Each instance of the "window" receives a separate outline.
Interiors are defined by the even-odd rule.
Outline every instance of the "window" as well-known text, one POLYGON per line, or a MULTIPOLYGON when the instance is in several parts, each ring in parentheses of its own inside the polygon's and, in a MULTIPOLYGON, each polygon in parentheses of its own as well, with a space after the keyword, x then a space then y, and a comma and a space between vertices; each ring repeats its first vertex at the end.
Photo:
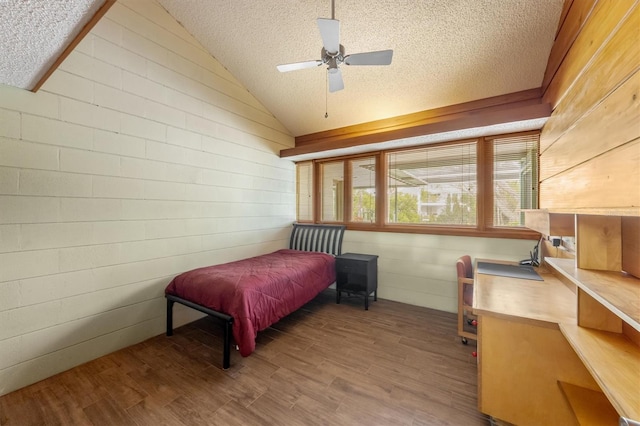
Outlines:
POLYGON ((326 222, 330 222, 343 221, 344 214, 344 161, 324 163, 320 165, 321 174, 321 221, 326 222))
POLYGON ((302 220, 301 212, 313 210, 311 200, 303 210, 301 204, 308 194, 319 194, 319 208, 313 217, 313 221, 346 223, 357 229, 461 235, 472 235, 511 238, 533 238, 533 233, 523 227, 524 221, 522 210, 537 208, 538 192, 538 156, 539 132, 528 132, 519 134, 427 145, 406 149, 398 149, 298 164, 298 219, 302 220), (312 190, 307 186, 314 174, 309 168, 315 169, 318 182, 312 190))
POLYGON ((344 161, 331 161, 320 163, 319 167, 321 179, 320 190, 321 222, 344 222, 346 217, 346 221, 356 223, 374 223, 376 219, 376 171, 377 165, 376 156, 350 158, 344 161), (345 182, 349 183, 345 187, 345 182))
POLYGON ((313 212, 313 162, 299 163, 296 168, 296 192, 297 220, 303 222, 313 221, 314 217, 313 212))
POLYGON ((499 227, 524 226, 524 213, 520 210, 537 208, 538 160, 538 145, 539 137, 537 134, 517 137, 497 138, 492 140, 493 152, 493 226, 499 227))
POLYGON ((372 156, 370 157, 360 158, 350 161, 351 171, 351 216, 350 220, 353 222, 370 223, 375 223, 376 219, 376 158, 372 156))
POLYGON ((476 225, 477 171, 477 142, 429 147, 388 153, 388 223, 459 225, 476 225))

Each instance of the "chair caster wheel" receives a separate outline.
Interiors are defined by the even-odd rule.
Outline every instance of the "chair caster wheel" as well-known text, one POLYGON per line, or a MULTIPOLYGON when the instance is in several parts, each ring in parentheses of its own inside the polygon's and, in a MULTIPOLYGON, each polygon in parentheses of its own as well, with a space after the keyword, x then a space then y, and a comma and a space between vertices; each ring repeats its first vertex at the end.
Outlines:
POLYGON ((465 346, 466 344, 467 346, 468 342, 467 338, 463 337, 462 336, 461 341, 465 346))

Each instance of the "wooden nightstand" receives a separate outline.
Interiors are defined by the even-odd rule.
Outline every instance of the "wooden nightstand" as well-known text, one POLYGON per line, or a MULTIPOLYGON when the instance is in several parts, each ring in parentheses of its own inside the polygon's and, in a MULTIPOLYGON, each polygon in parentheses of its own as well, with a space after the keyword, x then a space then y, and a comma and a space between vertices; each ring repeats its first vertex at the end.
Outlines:
POLYGON ((346 253, 336 257, 336 271, 337 275, 336 282, 336 286, 337 294, 336 303, 340 303, 341 292, 345 291, 348 293, 364 293, 365 310, 368 310, 369 302, 369 296, 373 291, 374 297, 373 301, 377 301, 377 255, 350 253, 346 253))

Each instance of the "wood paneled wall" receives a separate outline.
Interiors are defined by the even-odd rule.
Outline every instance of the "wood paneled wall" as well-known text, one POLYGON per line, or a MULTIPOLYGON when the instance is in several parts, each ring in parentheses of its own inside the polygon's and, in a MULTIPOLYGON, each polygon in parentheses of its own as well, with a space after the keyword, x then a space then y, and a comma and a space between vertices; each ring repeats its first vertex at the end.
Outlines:
POLYGON ((552 105, 554 111, 541 133, 540 207, 553 209, 612 208, 640 206, 640 7, 637 0, 567 0, 543 82, 543 99, 552 105))

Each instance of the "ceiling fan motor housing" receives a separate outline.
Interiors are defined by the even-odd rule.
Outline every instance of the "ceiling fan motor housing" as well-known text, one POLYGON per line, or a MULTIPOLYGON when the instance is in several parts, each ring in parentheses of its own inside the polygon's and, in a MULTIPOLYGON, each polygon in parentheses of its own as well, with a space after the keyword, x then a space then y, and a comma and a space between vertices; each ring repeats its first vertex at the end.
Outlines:
POLYGON ((322 62, 328 65, 328 70, 337 69, 338 65, 342 64, 344 62, 345 54, 344 56, 345 51, 344 46, 340 44, 339 47, 339 51, 334 53, 332 52, 327 52, 324 46, 321 50, 321 54, 322 62))

